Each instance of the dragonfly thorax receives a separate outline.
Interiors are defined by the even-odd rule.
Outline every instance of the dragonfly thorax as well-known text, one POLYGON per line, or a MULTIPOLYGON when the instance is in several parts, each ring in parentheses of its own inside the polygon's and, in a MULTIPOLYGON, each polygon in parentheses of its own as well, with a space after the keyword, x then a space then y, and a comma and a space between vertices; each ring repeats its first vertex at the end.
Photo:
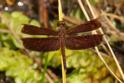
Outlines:
POLYGON ((65 38, 66 34, 66 30, 64 26, 62 25, 60 25, 59 30, 59 37, 65 38))

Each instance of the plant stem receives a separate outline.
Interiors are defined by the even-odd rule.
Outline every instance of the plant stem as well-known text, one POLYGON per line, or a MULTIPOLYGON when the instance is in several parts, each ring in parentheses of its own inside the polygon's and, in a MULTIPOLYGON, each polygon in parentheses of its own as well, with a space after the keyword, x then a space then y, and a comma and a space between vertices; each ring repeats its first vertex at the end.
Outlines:
POLYGON ((47 28, 48 28, 48 8, 47 3, 49 3, 48 0, 39 0, 39 12, 40 22, 43 23, 44 27, 47 28))
POLYGON ((59 21, 62 21, 63 19, 63 14, 62 9, 61 0, 58 0, 58 4, 59 8, 58 6, 59 17, 59 21))
MULTIPOLYGON (((64 58, 61 54, 61 58, 62 70, 62 83, 66 83, 66 70, 64 66, 65 65, 63 59, 64 61, 64 58)), ((61 0, 58 0, 58 7, 59 5, 58 9, 59 17, 59 21, 62 21, 63 20, 63 16, 62 9, 61 0)), ((63 54, 63 53, 62 52, 62 54, 63 54)))

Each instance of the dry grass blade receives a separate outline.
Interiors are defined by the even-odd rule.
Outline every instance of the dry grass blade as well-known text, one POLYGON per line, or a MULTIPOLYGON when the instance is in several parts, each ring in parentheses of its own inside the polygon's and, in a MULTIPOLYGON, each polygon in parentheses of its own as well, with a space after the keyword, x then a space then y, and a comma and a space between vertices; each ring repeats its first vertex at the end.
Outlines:
MULTIPOLYGON (((114 73, 107 64, 106 62, 99 51, 99 50, 96 46, 95 49, 98 55, 105 65, 112 75, 121 83, 123 83, 114 73)), ((87 20, 90 20, 90 18, 87 13, 81 1, 82 0, 78 0, 78 2, 81 8, 84 13, 85 16, 87 20)), ((87 4, 88 5, 90 10, 93 17, 96 18, 96 15, 94 13, 88 0, 86 0, 87 4)), ((111 48, 105 36, 104 35, 104 39, 107 44, 112 54, 114 55, 111 49, 110 48, 111 48)), ((103 35, 103 32, 101 28, 100 29, 100 30, 103 35)), ((97 32, 92 32, 95 33, 97 32)))
MULTIPOLYGON (((63 57, 64 58, 61 54, 61 58, 62 68, 62 82, 65 83, 66 83, 66 70, 64 66, 64 62, 63 59, 64 61, 63 57)), ((58 9, 59 17, 59 21, 62 21, 63 19, 63 14, 62 9, 61 0, 58 0, 58 7, 59 5, 58 9)))
POLYGON ((0 33, 10 33, 9 30, 1 29, 0 28, 0 33))
MULTIPOLYGON (((115 62, 120 73, 122 77, 122 78, 124 82, 124 74, 121 68, 121 66, 120 66, 118 61, 109 43, 105 35, 104 37, 103 37, 110 51, 115 62)), ((86 0, 87 3, 94 18, 96 18, 96 14, 97 16, 96 12, 95 14, 89 2, 89 0, 86 0)), ((102 33, 104 33, 102 29, 100 28, 99 32, 100 31, 102 33)))

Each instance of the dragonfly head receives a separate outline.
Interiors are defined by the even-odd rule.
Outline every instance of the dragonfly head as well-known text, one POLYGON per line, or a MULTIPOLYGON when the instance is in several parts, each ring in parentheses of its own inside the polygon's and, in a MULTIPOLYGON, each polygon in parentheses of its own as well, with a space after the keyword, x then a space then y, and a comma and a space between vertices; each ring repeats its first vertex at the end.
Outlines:
POLYGON ((65 29, 65 22, 64 21, 60 21, 58 24, 59 28, 58 30, 60 31, 65 29))
POLYGON ((61 26, 65 26, 65 22, 63 21, 61 21, 56 25, 61 26))

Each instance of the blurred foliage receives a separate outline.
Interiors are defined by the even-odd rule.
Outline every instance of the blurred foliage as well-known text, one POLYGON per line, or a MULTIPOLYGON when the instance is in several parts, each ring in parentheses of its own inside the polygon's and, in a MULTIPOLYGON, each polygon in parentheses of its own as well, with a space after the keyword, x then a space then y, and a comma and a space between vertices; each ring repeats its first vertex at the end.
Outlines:
MULTIPOLYGON (((67 68, 74 68, 74 70, 68 75, 68 79, 69 83, 93 83, 91 82, 96 83, 114 83, 115 81, 111 75, 97 55, 91 50, 90 49, 86 50, 75 51, 67 50, 66 48, 67 64, 67 68)), ((48 55, 49 65, 54 66, 52 67, 56 67, 59 66, 61 62, 60 63, 61 57, 60 58, 61 53, 58 51, 56 52, 50 52, 48 55)), ((104 56, 105 59, 109 65, 117 75, 118 74, 118 70, 117 72, 116 67, 114 63, 113 63, 114 61, 108 56, 104 56)))
MULTIPOLYGON (((70 82, 68 83, 74 83, 75 80, 75 83, 93 83, 91 82, 96 83, 114 83, 114 80, 113 79, 106 68, 97 55, 93 52, 89 50, 82 50, 84 51, 79 51, 73 52, 73 54, 72 55, 68 57, 67 61, 68 67, 72 67, 76 69, 70 74, 68 78, 70 82), (102 82, 104 81, 106 80, 106 82, 102 82)), ((116 66, 112 63, 114 62, 110 59, 111 58, 106 56, 104 57, 106 60, 108 64, 109 62, 109 65, 113 65, 113 67, 116 66)), ((117 72, 116 70, 115 72, 117 72)))
MULTIPOLYGON (((6 12, 4 12, 1 17, 0 29, 8 30, 10 33, 0 33, 0 70, 2 71, 6 71, 6 75, 15 78, 15 82, 18 83, 37 83, 40 76, 38 76, 38 72, 33 68, 33 63, 31 59, 16 49, 21 48, 22 48, 22 44, 18 43, 13 35, 12 33, 11 35, 11 31, 9 31, 9 28, 20 37, 20 35, 19 35, 21 30, 22 24, 26 24, 30 22, 29 21, 30 19, 26 16, 24 15, 20 12, 14 12, 11 14, 10 14, 6 12), (11 50, 12 49, 14 50, 11 50)), ((35 25, 39 25, 39 23, 37 21, 33 20, 30 23, 30 24, 35 25)))
POLYGON ((7 48, 0 48, 0 71, 6 71, 6 76, 10 76, 14 78, 15 78, 15 82, 18 83, 37 83, 38 81, 39 76, 38 78, 38 72, 34 70, 33 65, 33 64, 32 60, 27 57, 27 56, 22 54, 18 51, 11 50, 7 48))

